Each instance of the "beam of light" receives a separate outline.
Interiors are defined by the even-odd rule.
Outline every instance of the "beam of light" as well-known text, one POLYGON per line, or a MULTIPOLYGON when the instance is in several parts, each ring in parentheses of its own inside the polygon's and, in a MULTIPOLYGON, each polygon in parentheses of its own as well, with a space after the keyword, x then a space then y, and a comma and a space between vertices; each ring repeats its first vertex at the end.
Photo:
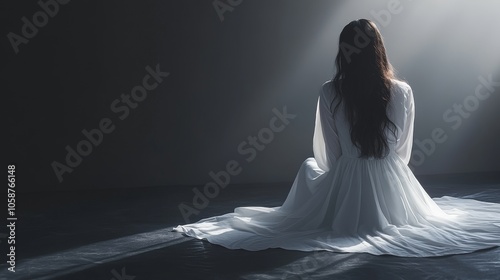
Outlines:
MULTIPOLYGON (((106 263, 126 258, 143 253, 175 245, 190 240, 175 232, 171 232, 172 227, 133 235, 115 239, 103 241, 63 251, 22 260, 16 263, 16 273, 7 272, 3 269, 5 276, 8 273, 8 279, 24 279, 41 280, 50 279, 74 273, 106 263)), ((2 273, 0 279, 4 276, 2 273)), ((110 279, 112 276, 110 271, 110 279)))
MULTIPOLYGON (((384 36, 389 38, 394 46, 394 56, 403 67, 416 63, 420 55, 430 52, 434 52, 441 56, 453 59, 466 59, 475 65, 468 65, 482 72, 492 72, 498 65, 500 58, 499 48, 500 44, 500 37, 496 29, 500 23, 497 13, 500 6, 498 1, 474 1, 466 0, 456 1, 452 0, 434 1, 427 1, 402 1, 404 7, 401 13, 405 20, 395 19, 397 23, 388 27, 392 30, 384 36)), ((469 73, 466 69, 452 69, 469 73)))

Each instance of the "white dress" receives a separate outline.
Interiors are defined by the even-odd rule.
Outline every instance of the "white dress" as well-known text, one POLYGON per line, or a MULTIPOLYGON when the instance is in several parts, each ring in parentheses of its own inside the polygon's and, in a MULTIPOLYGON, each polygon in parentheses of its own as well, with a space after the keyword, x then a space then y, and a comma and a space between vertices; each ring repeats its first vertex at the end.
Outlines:
POLYGON ((457 198, 447 196, 431 199, 408 167, 412 146, 414 115, 414 99, 410 86, 400 81, 393 81, 392 98, 388 111, 389 118, 397 125, 398 139, 388 133, 390 149, 389 155, 382 159, 359 159, 359 149, 352 144, 348 124, 341 105, 333 118, 329 107, 333 97, 331 80, 322 86, 317 108, 313 145, 314 157, 306 159, 300 168, 285 202, 281 207, 238 207, 231 213, 201 220, 196 223, 178 226, 173 230, 232 249, 261 250, 269 248, 279 248, 304 251, 325 250, 337 252, 363 252, 378 255, 386 254, 408 257, 438 256, 471 252, 500 245, 500 204, 483 202, 478 200, 457 198))

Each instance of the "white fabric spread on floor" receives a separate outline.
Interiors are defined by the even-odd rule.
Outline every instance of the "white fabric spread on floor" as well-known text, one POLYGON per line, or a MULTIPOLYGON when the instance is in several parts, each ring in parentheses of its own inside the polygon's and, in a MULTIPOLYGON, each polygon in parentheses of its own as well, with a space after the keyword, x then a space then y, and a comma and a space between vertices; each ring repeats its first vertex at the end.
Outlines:
POLYGON ((286 200, 281 207, 239 207, 232 213, 200 220, 196 223, 178 226, 173 230, 232 249, 261 250, 269 248, 280 248, 303 251, 326 250, 338 252, 364 252, 377 255, 386 254, 409 257, 436 256, 465 253, 500 245, 500 204, 450 197, 430 198, 408 167, 412 146, 414 115, 415 110, 412 90, 406 83, 394 80, 393 95, 388 111, 389 117, 396 125, 398 130, 398 140, 388 132, 391 152, 383 159, 359 159, 359 150, 351 142, 348 124, 341 105, 333 118, 330 105, 333 99, 332 82, 327 82, 322 87, 318 103, 313 144, 314 158, 307 158, 300 168, 286 200))

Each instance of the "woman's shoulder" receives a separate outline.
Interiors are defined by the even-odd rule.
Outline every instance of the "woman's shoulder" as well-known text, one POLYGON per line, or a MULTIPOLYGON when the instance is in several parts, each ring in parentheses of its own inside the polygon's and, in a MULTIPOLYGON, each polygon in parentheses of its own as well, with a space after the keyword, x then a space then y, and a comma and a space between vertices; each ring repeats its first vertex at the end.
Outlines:
POLYGON ((324 82, 321 87, 321 95, 323 95, 327 97, 331 97, 334 93, 334 89, 333 82, 332 80, 327 80, 329 81, 324 82))
POLYGON ((394 101, 400 101, 397 103, 408 104, 413 102, 413 94, 412 89, 409 84, 405 81, 396 79, 392 79, 393 85, 393 89, 392 89, 394 101))
POLYGON ((322 91, 323 92, 327 92, 331 91, 333 83, 333 81, 331 80, 327 80, 329 81, 324 82, 321 87, 322 91))
POLYGON ((410 92, 411 94, 411 88, 409 84, 406 81, 398 79, 393 79, 391 80, 396 89, 402 91, 406 93, 410 92))
POLYGON ((320 92, 320 98, 329 103, 332 101, 334 92, 333 88, 333 84, 332 80, 328 80, 322 84, 320 92))

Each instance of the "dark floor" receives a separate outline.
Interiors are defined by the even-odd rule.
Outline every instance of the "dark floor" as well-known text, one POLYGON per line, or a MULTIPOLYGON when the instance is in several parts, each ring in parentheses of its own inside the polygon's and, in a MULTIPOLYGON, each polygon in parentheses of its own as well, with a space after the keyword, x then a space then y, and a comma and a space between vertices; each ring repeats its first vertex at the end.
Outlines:
MULTIPOLYGON (((273 249, 257 252, 230 250, 202 241, 192 239, 170 231, 173 226, 185 223, 177 207, 180 202, 191 203, 193 196, 192 187, 160 187, 139 189, 68 192, 32 193, 18 194, 18 221, 16 229, 16 273, 6 271, 5 258, 6 246, 5 229, 2 229, 2 259, 0 279, 84 279, 121 280, 164 279, 488 279, 500 279, 500 247, 468 254, 434 258, 407 258, 361 254, 343 254, 327 252, 317 252, 311 253, 273 249)), ((278 206, 285 200, 290 184, 251 185, 228 186, 204 209, 193 220, 229 212, 238 206, 278 206)), ((482 200, 500 203, 500 173, 467 175, 433 176, 419 179, 432 197, 445 195, 473 197, 482 200)))

